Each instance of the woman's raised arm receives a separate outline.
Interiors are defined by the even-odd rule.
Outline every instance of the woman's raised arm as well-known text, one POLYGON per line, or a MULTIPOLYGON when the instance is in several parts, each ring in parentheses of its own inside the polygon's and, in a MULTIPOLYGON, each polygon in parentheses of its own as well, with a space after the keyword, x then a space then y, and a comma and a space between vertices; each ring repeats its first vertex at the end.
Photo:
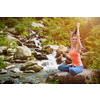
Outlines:
POLYGON ((77 29, 77 34, 76 32, 77 40, 77 45, 76 50, 79 52, 81 52, 82 45, 81 44, 79 31, 80 23, 77 23, 77 27, 76 25, 77 29))

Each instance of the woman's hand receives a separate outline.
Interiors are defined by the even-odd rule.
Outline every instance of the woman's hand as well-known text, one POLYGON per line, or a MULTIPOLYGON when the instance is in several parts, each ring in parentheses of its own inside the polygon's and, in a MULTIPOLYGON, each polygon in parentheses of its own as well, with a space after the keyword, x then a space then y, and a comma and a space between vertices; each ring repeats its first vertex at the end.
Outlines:
POLYGON ((80 23, 77 23, 76 27, 79 28, 80 27, 80 23))

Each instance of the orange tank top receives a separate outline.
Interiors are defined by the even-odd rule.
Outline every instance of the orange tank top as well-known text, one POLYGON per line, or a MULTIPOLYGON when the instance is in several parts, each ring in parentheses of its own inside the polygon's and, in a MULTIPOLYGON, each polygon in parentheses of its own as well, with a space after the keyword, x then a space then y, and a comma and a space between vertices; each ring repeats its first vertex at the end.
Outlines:
POLYGON ((81 66, 82 64, 82 62, 80 58, 80 53, 76 51, 75 47, 74 49, 69 51, 69 54, 72 61, 72 65, 75 66, 81 66))

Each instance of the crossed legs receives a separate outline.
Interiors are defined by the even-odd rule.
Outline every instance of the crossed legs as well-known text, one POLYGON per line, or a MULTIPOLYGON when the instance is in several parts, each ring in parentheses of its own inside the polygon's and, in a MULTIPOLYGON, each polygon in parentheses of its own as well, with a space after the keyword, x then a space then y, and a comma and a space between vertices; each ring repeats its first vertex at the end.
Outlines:
POLYGON ((58 70, 64 71, 68 71, 72 74, 77 74, 83 71, 83 64, 82 66, 78 66, 74 67, 70 64, 66 65, 62 65, 58 66, 58 70))

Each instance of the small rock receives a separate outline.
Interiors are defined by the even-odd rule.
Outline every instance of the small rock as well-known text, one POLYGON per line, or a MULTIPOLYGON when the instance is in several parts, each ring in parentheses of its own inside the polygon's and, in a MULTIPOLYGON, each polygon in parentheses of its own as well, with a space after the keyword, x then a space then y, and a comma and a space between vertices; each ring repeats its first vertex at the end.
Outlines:
POLYGON ((0 74, 6 74, 8 72, 4 69, 0 69, 0 74))
POLYGON ((0 54, 3 54, 3 50, 0 49, 0 54))
POLYGON ((12 75, 9 77, 16 78, 20 78, 20 76, 16 75, 12 75))
POLYGON ((5 59, 8 61, 13 60, 13 56, 10 56, 5 59))
POLYGON ((14 68, 9 71, 11 71, 15 73, 19 73, 20 72, 19 68, 14 68))
POLYGON ((34 73, 36 71, 32 70, 26 70, 23 72, 28 73, 34 73))
POLYGON ((12 80, 8 80, 3 83, 4 84, 14 84, 14 81, 12 80))
POLYGON ((15 65, 10 65, 6 67, 4 68, 6 69, 15 68, 17 66, 15 65))
POLYGON ((25 60, 15 59, 14 62, 19 63, 24 63, 28 61, 26 60, 25 60))

